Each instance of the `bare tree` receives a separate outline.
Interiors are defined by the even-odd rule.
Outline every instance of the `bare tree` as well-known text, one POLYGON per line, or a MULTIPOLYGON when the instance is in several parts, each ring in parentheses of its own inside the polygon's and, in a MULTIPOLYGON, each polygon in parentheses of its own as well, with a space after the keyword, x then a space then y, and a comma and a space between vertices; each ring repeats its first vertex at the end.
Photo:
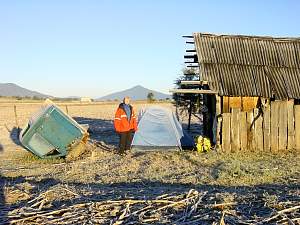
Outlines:
MULTIPOLYGON (((173 96, 174 103, 176 106, 176 112, 178 119, 180 114, 181 115, 189 115, 188 128, 189 129, 190 129, 191 117, 192 115, 200 119, 199 114, 200 113, 204 111, 205 111, 205 107, 203 105, 202 100, 202 95, 198 94, 188 94, 174 93, 173 96)), ((182 75, 177 79, 175 81, 177 88, 184 89, 195 89, 199 88, 199 85, 181 85, 181 81, 187 81, 200 80, 199 75, 195 69, 193 68, 184 68, 182 71, 182 75)))
POLYGON ((151 92, 149 92, 147 96, 148 103, 149 102, 151 103, 155 101, 154 94, 151 92))

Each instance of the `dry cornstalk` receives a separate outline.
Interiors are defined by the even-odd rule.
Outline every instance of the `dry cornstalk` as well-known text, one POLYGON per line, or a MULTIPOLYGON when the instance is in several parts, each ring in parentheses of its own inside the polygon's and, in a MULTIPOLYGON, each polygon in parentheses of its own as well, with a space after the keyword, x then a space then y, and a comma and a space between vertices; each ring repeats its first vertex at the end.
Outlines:
POLYGON ((300 209, 300 205, 298 206, 297 206, 289 208, 279 211, 278 211, 276 215, 269 218, 263 221, 263 223, 266 223, 271 221, 279 217, 280 216, 285 215, 283 214, 288 213, 294 211, 298 209, 300 209))

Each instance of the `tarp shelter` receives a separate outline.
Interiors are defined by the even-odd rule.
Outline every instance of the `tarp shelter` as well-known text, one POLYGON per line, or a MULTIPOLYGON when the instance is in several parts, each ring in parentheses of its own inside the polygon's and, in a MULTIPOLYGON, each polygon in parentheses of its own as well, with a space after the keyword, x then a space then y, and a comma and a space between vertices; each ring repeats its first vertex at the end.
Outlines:
POLYGON ((23 146, 28 150, 41 158, 49 158, 53 157, 66 156, 69 149, 77 144, 86 137, 88 136, 86 129, 80 125, 73 119, 53 104, 49 104, 51 105, 46 105, 38 112, 31 117, 28 124, 22 131, 19 138, 23 146))
POLYGON ((189 149, 193 148, 194 144, 194 140, 184 131, 181 125, 177 119, 175 113, 169 109, 162 107, 156 106, 152 106, 154 107, 149 107, 143 110, 139 113, 139 117, 138 130, 135 134, 133 139, 132 146, 133 150, 158 150, 183 149, 189 149))

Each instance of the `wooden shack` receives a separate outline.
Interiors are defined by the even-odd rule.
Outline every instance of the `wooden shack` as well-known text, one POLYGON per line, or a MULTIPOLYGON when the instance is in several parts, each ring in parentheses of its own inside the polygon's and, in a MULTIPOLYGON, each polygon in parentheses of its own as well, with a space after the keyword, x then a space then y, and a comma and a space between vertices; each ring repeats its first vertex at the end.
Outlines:
MULTIPOLYGON (((220 35, 201 33, 195 33, 191 36, 184 36, 193 48, 186 51, 187 67, 198 67, 199 75, 198 89, 177 89, 171 91, 174 93, 201 93, 208 109, 208 114, 204 115, 204 124, 206 128, 206 133, 218 147, 224 151, 256 150, 263 151, 279 151, 289 149, 300 149, 300 38, 282 38, 236 35, 220 35)), ((198 82, 193 81, 193 85, 198 82)))

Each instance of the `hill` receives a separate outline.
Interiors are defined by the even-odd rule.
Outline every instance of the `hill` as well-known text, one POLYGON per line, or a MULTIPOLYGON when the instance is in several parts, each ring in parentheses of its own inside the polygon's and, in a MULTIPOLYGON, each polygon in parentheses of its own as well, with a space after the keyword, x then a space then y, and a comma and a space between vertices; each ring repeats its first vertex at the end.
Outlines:
POLYGON ((31 97, 46 98, 51 96, 47 95, 34 91, 21 87, 13 83, 0 83, 0 96, 9 97, 15 96, 24 97, 31 97))
POLYGON ((171 95, 169 95, 156 91, 148 89, 140 85, 139 85, 123 91, 117 92, 104 96, 95 100, 99 101, 110 100, 117 100, 115 99, 122 100, 125 96, 129 96, 132 100, 146 100, 147 98, 147 96, 150 92, 154 94, 154 98, 157 99, 162 99, 171 98, 171 95))

